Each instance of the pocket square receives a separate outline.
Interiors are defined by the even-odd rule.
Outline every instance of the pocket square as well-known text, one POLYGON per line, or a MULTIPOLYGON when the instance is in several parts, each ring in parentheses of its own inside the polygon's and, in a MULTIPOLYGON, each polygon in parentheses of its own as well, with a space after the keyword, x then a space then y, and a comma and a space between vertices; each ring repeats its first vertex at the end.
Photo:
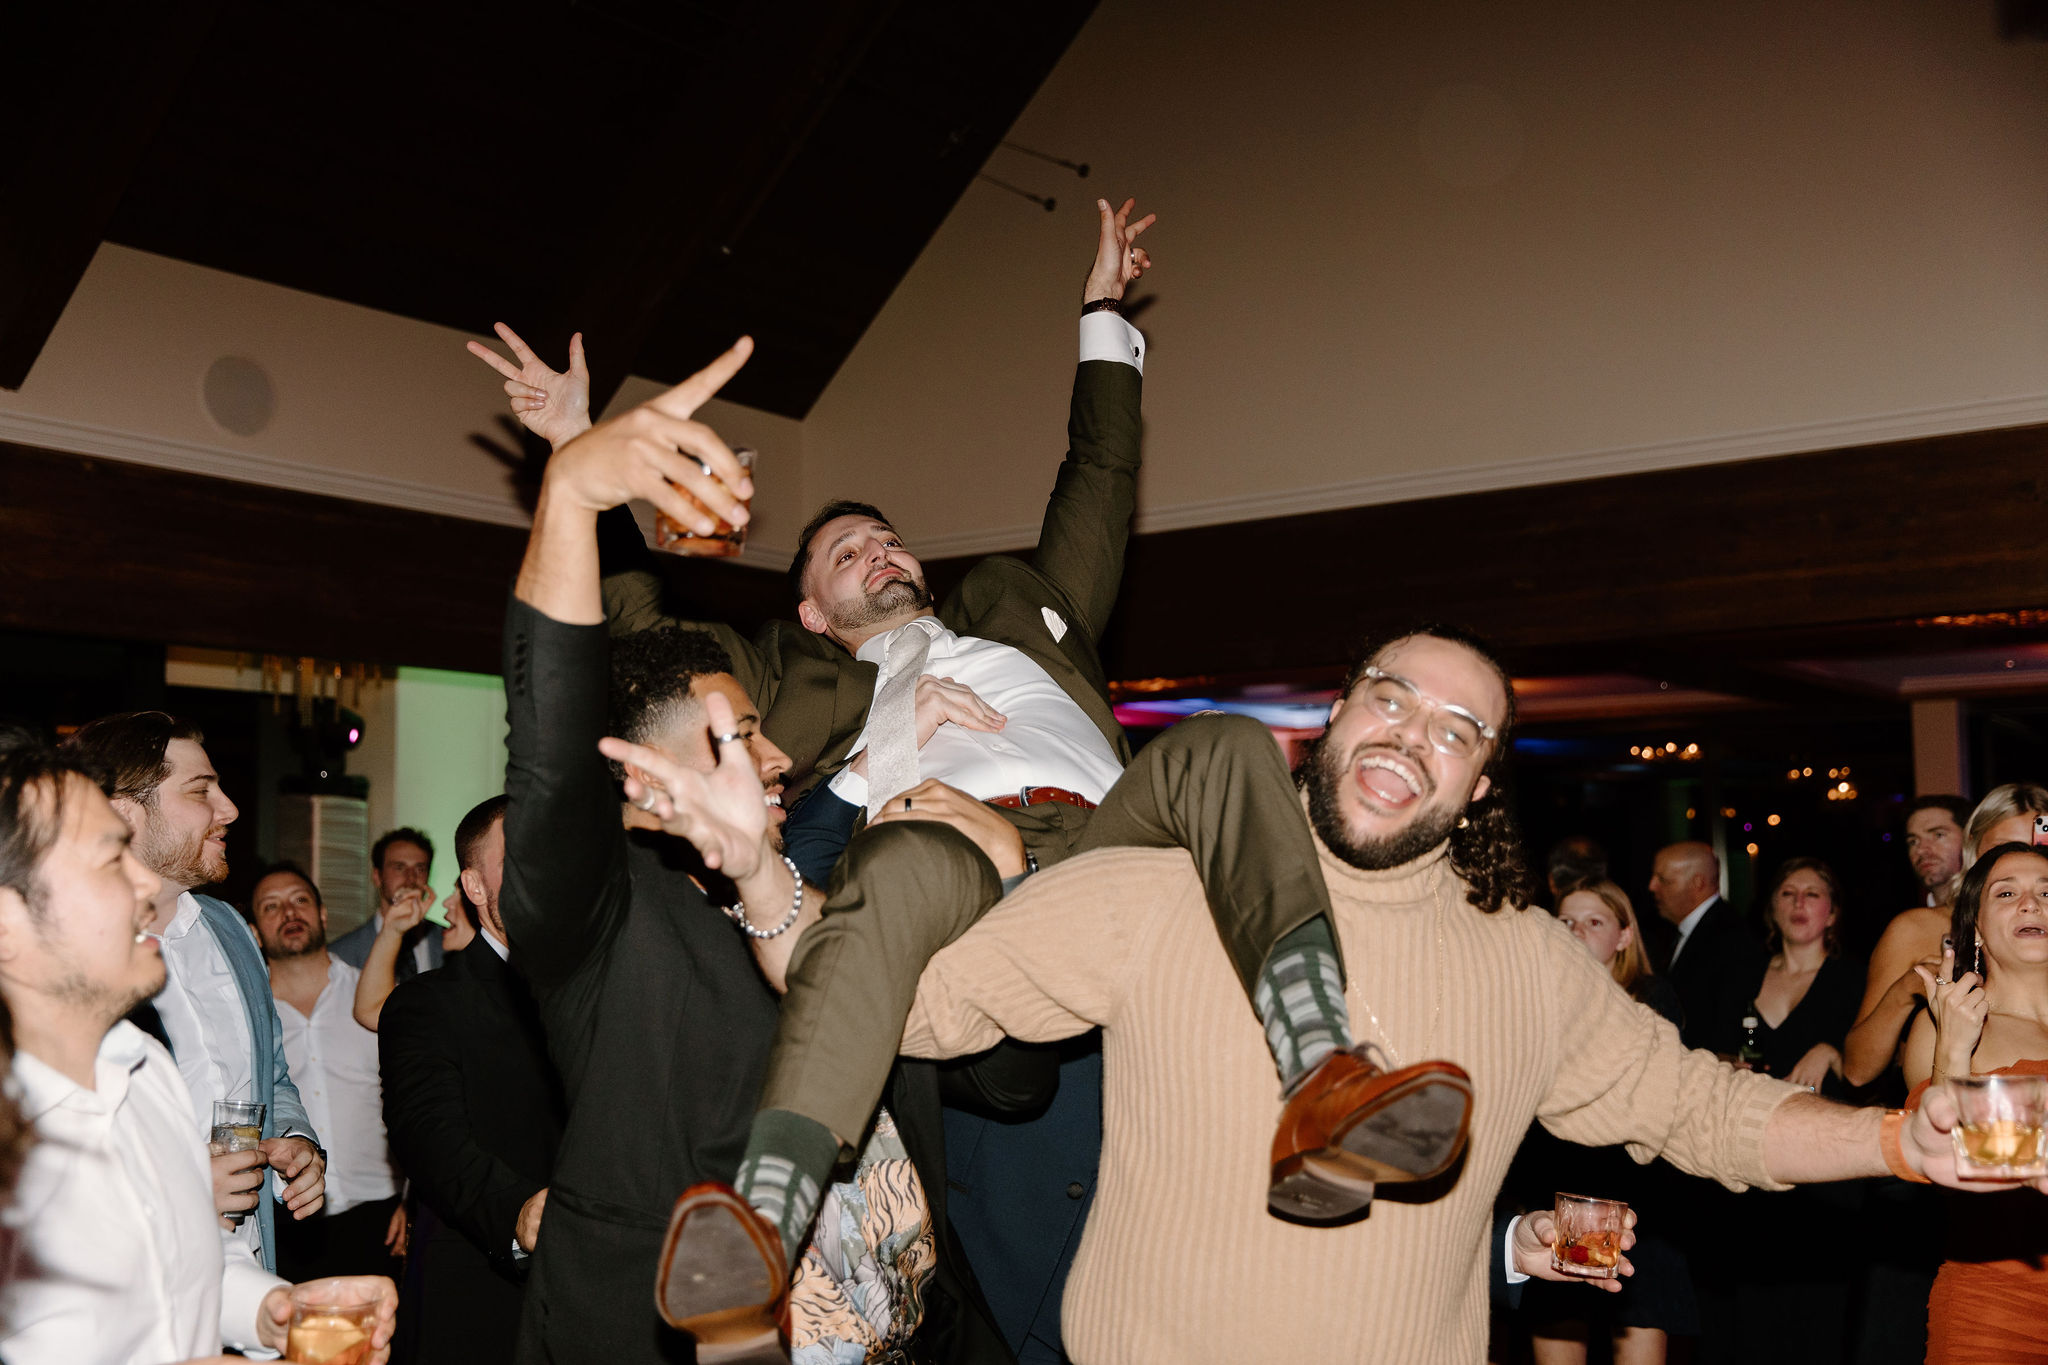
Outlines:
POLYGON ((1062 640, 1068 628, 1066 621, 1056 612, 1049 607, 1041 607, 1042 615, 1056 643, 1062 640))

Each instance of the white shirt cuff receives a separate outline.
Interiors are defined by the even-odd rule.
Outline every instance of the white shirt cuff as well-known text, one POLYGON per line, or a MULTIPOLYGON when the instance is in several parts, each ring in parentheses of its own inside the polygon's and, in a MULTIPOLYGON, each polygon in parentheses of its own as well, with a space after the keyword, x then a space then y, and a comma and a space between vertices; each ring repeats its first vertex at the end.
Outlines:
POLYGON ((1108 360, 1134 366, 1142 376, 1144 368, 1145 344, 1143 335, 1120 315, 1105 310, 1083 315, 1079 320, 1079 361, 1108 360))
POLYGON ((1532 1276, 1517 1270, 1514 1252, 1514 1241, 1515 1233, 1523 1216, 1519 1215, 1509 1221, 1507 1226, 1504 1244, 1504 1254, 1505 1282, 1510 1285, 1517 1285, 1528 1281, 1532 1276))
POLYGON ((222 1230, 222 1246, 224 1261, 222 1276, 220 1326, 223 1342, 254 1358, 276 1359, 277 1353, 258 1346, 258 1318, 264 1298, 275 1288, 288 1287, 286 1282, 263 1269, 245 1242, 233 1233, 222 1230))
POLYGON ((869 785, 865 776, 849 767, 833 777, 828 784, 829 789, 842 800, 852 805, 865 809, 868 803, 869 785))

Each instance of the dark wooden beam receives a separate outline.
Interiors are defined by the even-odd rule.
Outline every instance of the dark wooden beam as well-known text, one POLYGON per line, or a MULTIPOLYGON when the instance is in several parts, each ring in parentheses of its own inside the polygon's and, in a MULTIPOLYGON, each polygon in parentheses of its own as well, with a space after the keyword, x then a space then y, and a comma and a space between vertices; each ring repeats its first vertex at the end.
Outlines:
POLYGON ((132 173, 221 14, 219 0, 197 0, 188 4, 128 4, 26 5, 10 20, 9 102, 20 108, 4 171, 0 169, 0 388, 19 390, 89 265, 132 173))
POLYGON ((626 377, 681 284, 742 234, 896 9, 900 0, 774 0, 740 7, 732 26, 678 91, 673 116, 651 145, 673 151, 673 160, 655 159, 624 185, 605 187, 612 198, 590 225, 582 275, 568 291, 566 328, 583 329, 601 358, 592 378, 591 410, 600 411, 626 377))
MULTIPOLYGON (((1827 635, 1846 630, 1900 653, 1960 647, 1970 632, 1915 621, 2048 606, 2048 556, 2037 532, 2048 496, 2048 426, 2032 426, 1498 492, 1439 498, 1136 536, 1104 656, 1112 678, 1339 670, 1367 635, 1423 619, 1453 620, 1486 635, 1513 661, 1597 660, 1621 668, 1633 657, 1709 659, 1721 647, 1746 660, 1824 655, 1827 635), (1776 654, 1743 647, 1747 637, 1769 637, 1776 654)), ((1721 682, 1775 696, 1811 698, 1805 686, 1719 669, 1721 682)), ((935 584, 957 581, 971 559, 929 565, 935 584)), ((1709 667, 1692 665, 1689 679, 1709 686, 1709 667)), ((2033 625, 1999 633, 2045 635, 2038 617, 2033 625)))

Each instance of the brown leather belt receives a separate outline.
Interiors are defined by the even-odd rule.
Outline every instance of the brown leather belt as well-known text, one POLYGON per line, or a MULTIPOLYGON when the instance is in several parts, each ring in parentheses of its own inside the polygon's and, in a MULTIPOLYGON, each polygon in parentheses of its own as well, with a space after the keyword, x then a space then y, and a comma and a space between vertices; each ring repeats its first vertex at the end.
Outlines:
POLYGON ((1059 788, 1043 786, 1024 787, 1014 794, 1005 794, 986 799, 985 804, 1010 809, 1022 809, 1031 805, 1049 802, 1067 804, 1085 810, 1093 810, 1097 804, 1074 792, 1059 788))

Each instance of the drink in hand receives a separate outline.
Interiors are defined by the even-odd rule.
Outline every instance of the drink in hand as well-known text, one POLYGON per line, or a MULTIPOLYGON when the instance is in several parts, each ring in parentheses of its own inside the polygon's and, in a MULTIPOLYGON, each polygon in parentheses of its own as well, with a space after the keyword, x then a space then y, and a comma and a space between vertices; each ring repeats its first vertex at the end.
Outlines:
POLYGON ((302 1317, 296 1314, 288 1332, 286 1360, 311 1365, 360 1365, 370 1356, 372 1324, 358 1319, 358 1315, 341 1310, 323 1311, 316 1308, 302 1317))
POLYGON ((2044 1150, 2043 1129, 2048 1120, 2048 1077, 1988 1075, 1951 1078, 1945 1083, 1958 1108, 1958 1121, 1952 1133, 1958 1176, 1967 1179, 2018 1179, 2048 1175, 2048 1150, 2044 1150))
POLYGON ((1618 1276, 1628 1207, 1627 1203, 1559 1192, 1556 1196, 1554 1211, 1556 1229, 1551 1256, 1552 1268, 1564 1274, 1581 1278, 1610 1279, 1618 1276))
MULTIPOLYGON (((742 553, 746 539, 746 527, 734 527, 722 518, 717 518, 713 530, 707 534, 700 534, 682 526, 664 513, 657 513, 655 525, 655 543, 657 548, 673 553, 697 557, 731 557, 742 553)), ((743 469, 751 476, 757 452, 745 447, 738 447, 733 452, 743 469)), ((751 510, 751 497, 743 502, 751 510)))
POLYGON ((262 1138, 260 1124, 215 1123, 211 1131, 211 1151, 217 1155, 260 1149, 262 1138))

